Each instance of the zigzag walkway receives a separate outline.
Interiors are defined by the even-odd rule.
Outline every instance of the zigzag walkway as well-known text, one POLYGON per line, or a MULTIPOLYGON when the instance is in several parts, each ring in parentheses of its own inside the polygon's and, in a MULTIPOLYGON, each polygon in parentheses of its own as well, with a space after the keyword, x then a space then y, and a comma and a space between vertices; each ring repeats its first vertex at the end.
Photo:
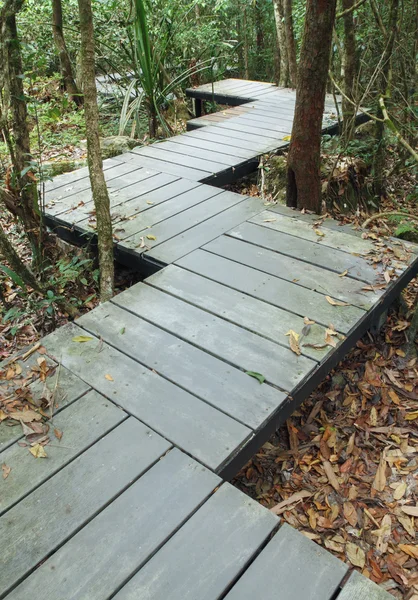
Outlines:
MULTIPOLYGON (((36 374, 37 359, 45 356, 49 378, 30 383, 35 403, 45 397, 45 384, 54 394, 53 428, 65 434, 47 447, 48 459, 36 459, 22 446, 23 428, 0 425, 0 460, 12 469, 7 479, 0 480, 0 538, 2 542, 0 598, 22 600, 41 596, 50 599, 251 600, 261 592, 266 600, 390 599, 384 591, 357 573, 349 574, 347 566, 225 481, 232 477, 296 408, 389 305, 418 270, 417 247, 392 239, 377 243, 329 219, 322 220, 212 187, 202 182, 255 158, 258 152, 279 147, 286 132, 262 134, 256 150, 256 134, 241 129, 241 115, 105 162, 111 196, 118 258, 154 273, 142 282, 42 340, 41 350, 8 365, 22 370, 21 379, 27 384, 36 374), (301 334, 306 333, 298 354, 289 347, 288 330, 301 334), (263 374, 264 384, 248 375, 248 371, 263 374), (192 156, 189 147, 209 154, 192 156)), ((48 187, 48 219, 64 235, 94 236, 91 194, 86 169, 56 178, 48 187)), ((268 84, 241 82, 244 95, 261 93, 274 111, 291 94, 268 84)), ((220 82, 219 91, 224 102, 229 83, 220 82)), ((7 377, 1 390, 7 394, 7 377)))

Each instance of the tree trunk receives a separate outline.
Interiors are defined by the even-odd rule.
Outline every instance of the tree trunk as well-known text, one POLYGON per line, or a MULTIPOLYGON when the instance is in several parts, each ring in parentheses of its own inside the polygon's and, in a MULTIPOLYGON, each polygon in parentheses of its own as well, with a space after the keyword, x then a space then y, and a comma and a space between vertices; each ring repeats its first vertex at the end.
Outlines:
POLYGON ((82 96, 81 96, 74 79, 72 66, 66 45, 63 30, 63 24, 62 5, 61 0, 52 0, 52 7, 53 23, 52 25, 55 44, 58 51, 62 78, 63 80, 64 86, 69 95, 71 100, 78 106, 82 106, 82 96))
POLYGON ((91 4, 91 0, 78 0, 80 19, 81 47, 82 56, 81 61, 84 86, 84 102, 89 172, 96 214, 100 275, 100 299, 104 302, 112 297, 114 289, 114 269, 112 228, 109 197, 103 171, 99 134, 99 113, 97 103, 97 93, 95 79, 95 61, 93 17, 91 4))
MULTIPOLYGON (((353 10, 343 15, 344 35, 344 92, 348 99, 354 101, 355 97, 356 59, 356 45, 353 10)), ((342 105, 343 119, 343 137, 345 142, 349 142, 353 137, 355 126, 355 109, 352 103, 343 97, 342 105)), ((350 9, 354 6, 356 0, 342 0, 343 11, 350 9)))
POLYGON ((280 58, 280 74, 279 85, 285 87, 289 86, 290 72, 287 48, 286 33, 284 22, 284 15, 283 0, 273 0, 274 12, 277 35, 280 58))
POLYGON ((288 159, 287 188, 287 205, 320 212, 321 206, 320 157, 322 121, 323 115, 333 27, 336 8, 336 0, 307 0, 306 18, 298 74, 295 113, 288 159))
POLYGON ((293 88, 296 88, 297 82, 297 68, 296 49, 293 25, 293 19, 292 0, 283 0, 283 4, 285 21, 286 41, 288 60, 289 67, 290 83, 293 88))
POLYGON ((243 15, 243 47, 244 69, 244 73, 245 79, 249 80, 249 53, 248 42, 247 19, 247 10, 244 6, 243 15))
MULTIPOLYGON (((391 73, 392 55, 397 32, 397 24, 399 8, 399 0, 392 0, 390 7, 387 27, 382 26, 386 34, 385 46, 382 57, 382 64, 380 76, 378 82, 378 94, 387 98, 391 95, 391 73)), ((379 199, 386 195, 386 188, 384 184, 384 170, 386 150, 385 135, 384 136, 385 126, 383 121, 376 122, 376 138, 375 142, 376 150, 373 163, 374 187, 375 194, 379 199)), ((377 116, 383 120, 383 112, 378 104, 377 116)))
POLYGON ((37 291, 40 291, 40 286, 32 272, 26 266, 22 261, 12 245, 0 224, 0 256, 9 264, 11 269, 17 274, 27 286, 37 291))
POLYGON ((37 187, 36 181, 29 168, 32 162, 27 114, 27 109, 22 78, 23 70, 20 46, 16 22, 16 14, 23 8, 24 0, 5 0, 0 15, 0 92, 2 96, 2 127, 8 127, 8 113, 11 115, 13 135, 13 157, 14 163, 12 167, 13 176, 9 179, 8 190, 9 198, 13 198, 13 202, 15 209, 14 214, 20 218, 32 248, 34 263, 38 269, 40 265, 40 259, 42 236, 37 187))
POLYGON ((260 80, 264 80, 264 41, 263 22, 262 15, 261 0, 255 0, 254 4, 255 16, 256 42, 256 68, 255 79, 260 80))

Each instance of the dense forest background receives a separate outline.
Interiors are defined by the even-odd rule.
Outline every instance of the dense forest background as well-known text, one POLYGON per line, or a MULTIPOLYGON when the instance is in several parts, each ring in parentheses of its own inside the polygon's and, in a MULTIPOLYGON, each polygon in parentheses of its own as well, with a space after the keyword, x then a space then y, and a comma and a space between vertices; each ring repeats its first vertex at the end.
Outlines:
MULTIPOLYGON (((29 323, 39 322, 41 329, 55 325, 57 319, 91 308, 101 294, 102 300, 113 293, 113 282, 106 291, 98 288, 105 269, 99 270, 95 255, 66 247, 43 227, 43 184, 52 176, 87 164, 88 107, 83 55, 81 0, 4 0, 0 3, 2 19, 1 46, 4 58, 0 78, 1 110, 0 166, 2 262, 0 271, 3 321, 9 336, 25 330, 29 305, 29 323)), ((94 71, 98 93, 99 128, 103 158, 181 131, 193 114, 193 107, 184 94, 186 87, 230 77, 268 81, 294 88, 303 69, 309 83, 309 58, 301 55, 308 6, 316 4, 302 0, 218 0, 214 2, 178 0, 93 0, 94 44, 94 71)), ((317 190, 321 197, 310 204, 315 208, 361 225, 366 221, 407 240, 417 241, 417 85, 418 5, 412 0, 343 0, 327 2, 333 11, 330 27, 331 44, 326 90, 336 100, 334 117, 340 124, 339 136, 323 136, 317 190), (356 128, 355 114, 368 118, 370 122, 356 128)), ((263 156, 259 180, 245 181, 234 189, 269 197, 273 202, 286 200, 286 170, 291 166, 284 156, 263 156)), ((111 261, 111 225, 106 228, 109 269, 111 261)), ((204 108, 208 112, 221 109, 209 101, 204 108)), ((308 197, 299 207, 311 208, 308 197)), ((311 27, 315 39, 315 23, 311 27)))

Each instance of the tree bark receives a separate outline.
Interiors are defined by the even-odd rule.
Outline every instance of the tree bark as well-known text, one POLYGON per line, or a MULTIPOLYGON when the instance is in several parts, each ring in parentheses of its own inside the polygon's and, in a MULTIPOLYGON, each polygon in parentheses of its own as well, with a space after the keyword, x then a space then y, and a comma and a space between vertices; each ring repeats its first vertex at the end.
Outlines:
POLYGON ((284 13, 283 0, 273 0, 274 13, 277 35, 280 59, 280 72, 279 85, 285 87, 289 86, 290 72, 287 48, 286 31, 284 21, 284 13))
MULTIPOLYGON (((391 93, 391 79, 392 57, 394 45, 397 33, 397 24, 399 9, 399 0, 392 0, 391 2, 387 26, 382 23, 380 27, 386 34, 385 46, 382 57, 382 64, 380 76, 378 81, 379 95, 388 98, 391 93)), ((382 120, 377 122, 376 127, 376 138, 375 143, 376 149, 373 162, 374 188, 375 194, 379 199, 386 195, 386 188, 384 184, 384 170, 386 149, 385 136, 385 124, 383 120, 384 116, 380 106, 378 106, 377 116, 382 120)), ((378 21, 378 15, 376 17, 378 21)))
POLYGON ((41 291, 40 286, 34 275, 22 261, 12 245, 0 224, 0 255, 9 264, 11 269, 18 275, 27 286, 39 292, 41 291))
POLYGON ((332 34, 336 8, 336 0, 307 0, 305 25, 298 74, 295 113, 288 159, 287 188, 286 205, 320 212, 321 206, 320 158, 321 135, 328 69, 329 65, 332 34))
POLYGON ((343 98, 342 104, 343 120, 343 137, 346 142, 350 141, 353 136, 355 127, 355 110, 352 103, 355 99, 356 60, 356 44, 354 22, 353 11, 351 10, 355 4, 355 0, 342 0, 344 33, 344 92, 348 98, 343 98))
MULTIPOLYGON (((3 4, 0 15, 0 91, 3 105, 1 111, 3 128, 9 128, 8 115, 10 114, 13 133, 13 159, 12 172, 13 176, 9 178, 8 187, 9 199, 13 197, 14 214, 20 218, 32 248, 34 263, 36 267, 40 267, 40 260, 42 236, 38 191, 36 181, 29 169, 32 162, 28 124, 27 119, 28 115, 22 77, 23 70, 20 46, 16 22, 16 14, 23 8, 24 0, 6 0, 3 4)), ((9 210, 13 205, 8 205, 9 210)))
POLYGON ((80 19, 81 47, 82 56, 81 61, 84 86, 84 102, 89 172, 96 214, 100 275, 100 299, 104 302, 112 297, 114 290, 114 269, 112 228, 109 197, 103 171, 99 133, 99 113, 97 103, 97 93, 95 79, 95 61, 93 17, 91 4, 91 0, 78 0, 80 19))
POLYGON ((264 72, 264 41, 263 22, 262 15, 261 0, 255 0, 254 5, 255 17, 256 39, 256 75, 255 79, 262 80, 264 79, 263 70, 264 72))
POLYGON ((293 88, 296 88, 297 82, 297 68, 296 49, 293 25, 293 11, 292 0, 283 0, 284 16, 285 21, 286 41, 288 60, 289 69, 290 83, 293 88))
POLYGON ((75 81, 71 62, 66 45, 63 29, 63 23, 62 4, 61 0, 52 0, 52 9, 53 21, 52 25, 55 44, 58 52, 62 77, 65 88, 69 95, 71 100, 78 106, 81 106, 83 101, 75 81))

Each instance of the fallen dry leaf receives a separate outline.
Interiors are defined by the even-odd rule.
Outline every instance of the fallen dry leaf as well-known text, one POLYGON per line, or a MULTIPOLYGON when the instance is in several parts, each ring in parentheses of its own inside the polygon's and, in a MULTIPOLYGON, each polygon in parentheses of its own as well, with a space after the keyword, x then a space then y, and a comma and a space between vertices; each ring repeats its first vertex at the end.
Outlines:
POLYGON ((414 517, 418 517, 418 506, 401 506, 401 510, 406 514, 414 517))
POLYGON ((385 489, 386 483, 386 469, 387 463, 383 456, 382 456, 378 466, 374 480, 372 486, 376 490, 381 492, 385 489))
POLYGON ((400 500, 404 495, 406 491, 407 487, 407 486, 406 482, 401 482, 396 488, 393 494, 393 498, 396 500, 400 500))
POLYGON ((336 300, 335 300, 329 296, 325 296, 327 302, 333 306, 350 306, 350 304, 348 303, 336 300))
POLYGON ((2 467, 2 473, 3 479, 7 479, 11 471, 11 467, 10 467, 4 463, 3 462, 1 469, 2 467))
POLYGON ((413 558, 414 558, 418 559, 418 546, 414 545, 411 545, 399 544, 399 549, 401 550, 413 558))
POLYGON ((329 461, 325 460, 323 463, 324 470, 329 482, 334 488, 337 492, 340 490, 340 486, 331 464, 329 461))
POLYGON ((44 448, 41 444, 36 444, 28 451, 36 458, 47 458, 47 456, 46 452, 44 448))
POLYGON ((366 559, 364 551, 360 547, 353 543, 348 542, 345 549, 347 557, 353 565, 358 567, 362 569, 365 565, 365 559, 366 559))
POLYGON ((105 380, 106 379, 109 381, 114 381, 113 377, 109 374, 106 374, 105 376, 105 380))
POLYGON ((282 513, 286 507, 292 504, 312 495, 312 493, 305 490, 301 490, 295 493, 285 500, 279 503, 270 509, 270 511, 277 515, 282 513))
POLYGON ((16 411, 12 412, 8 415, 11 419, 25 423, 30 423, 34 421, 38 421, 42 419, 42 415, 41 414, 29 409, 30 410, 16 411))

